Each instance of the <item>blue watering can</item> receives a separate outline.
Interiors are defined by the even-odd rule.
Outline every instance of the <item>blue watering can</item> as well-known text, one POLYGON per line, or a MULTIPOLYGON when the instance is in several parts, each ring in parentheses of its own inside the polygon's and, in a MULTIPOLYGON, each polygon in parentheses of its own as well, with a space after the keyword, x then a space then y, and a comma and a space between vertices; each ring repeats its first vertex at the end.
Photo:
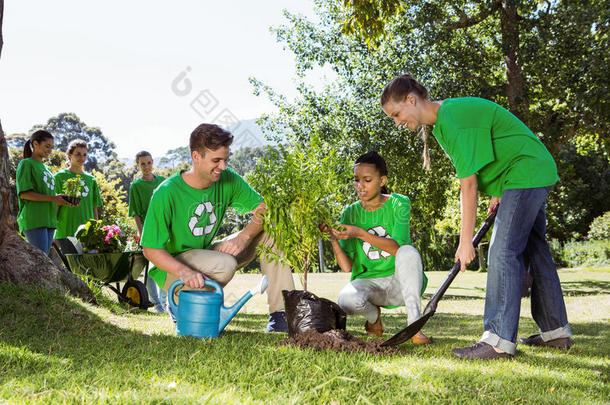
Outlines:
POLYGON ((247 292, 231 307, 224 307, 223 302, 223 290, 217 282, 210 280, 205 280, 205 285, 214 287, 215 291, 189 290, 183 290, 179 292, 179 304, 175 304, 174 293, 176 288, 185 284, 180 280, 175 281, 170 287, 168 293, 168 299, 170 307, 177 320, 176 331, 177 335, 186 335, 201 338, 216 338, 240 309, 253 295, 264 292, 269 284, 266 274, 257 286, 247 292))

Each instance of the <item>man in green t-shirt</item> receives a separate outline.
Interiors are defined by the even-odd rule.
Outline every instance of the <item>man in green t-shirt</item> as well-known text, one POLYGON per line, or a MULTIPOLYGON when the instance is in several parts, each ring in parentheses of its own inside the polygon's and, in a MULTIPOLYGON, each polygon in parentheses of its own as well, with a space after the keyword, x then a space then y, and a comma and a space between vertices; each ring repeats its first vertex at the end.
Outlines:
MULTIPOLYGON (((154 189, 165 180, 165 177, 153 174, 154 162, 152 156, 148 151, 141 151, 136 154, 135 162, 142 174, 141 178, 136 180, 130 185, 129 194, 129 202, 128 215, 134 217, 137 227, 139 236, 142 237, 143 225, 154 189)), ((157 313, 162 313, 166 312, 167 295, 164 290, 158 287, 156 283, 151 277, 146 277, 146 287, 150 301, 155 303, 154 311, 157 313)))
MULTIPOLYGON (((175 280, 181 279, 187 288, 204 288, 206 279, 212 279, 224 287, 232 278, 236 270, 255 258, 258 244, 272 246, 273 242, 262 230, 260 214, 264 212, 266 206, 260 195, 234 171, 226 166, 233 135, 214 124, 201 124, 190 135, 190 147, 193 164, 192 170, 178 172, 167 179, 155 190, 146 215, 141 243, 145 255, 154 265, 149 274, 166 292, 175 280), (253 219, 243 230, 216 243, 213 241, 223 220, 226 211, 230 206, 240 213, 253 212, 253 219)), ((270 316, 267 331, 287 331, 281 290, 294 290, 294 283, 290 268, 262 255, 260 259, 262 272, 269 277, 269 287, 267 291, 270 316)))

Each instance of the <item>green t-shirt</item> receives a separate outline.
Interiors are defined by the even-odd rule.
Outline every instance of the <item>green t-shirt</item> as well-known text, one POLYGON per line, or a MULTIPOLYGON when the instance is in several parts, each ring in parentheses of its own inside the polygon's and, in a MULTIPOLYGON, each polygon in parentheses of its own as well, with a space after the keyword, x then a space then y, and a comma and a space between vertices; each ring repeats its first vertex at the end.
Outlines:
POLYGON ((82 199, 77 207, 61 206, 58 211, 57 218, 57 229, 54 238, 59 239, 74 235, 78 227, 94 217, 94 207, 100 207, 102 203, 101 195, 96 180, 92 175, 85 173, 76 174, 67 169, 65 169, 55 174, 55 189, 58 194, 64 193, 63 187, 65 182, 69 179, 74 178, 78 175, 80 176, 81 190, 79 197, 82 199))
POLYGON ((163 176, 155 175, 153 180, 151 181, 140 179, 135 180, 130 186, 129 193, 129 208, 128 215, 132 217, 135 216, 139 216, 143 224, 154 189, 166 179, 163 176))
MULTIPOLYGON (((146 247, 165 250, 174 255, 193 249, 205 249, 210 246, 222 222, 227 208, 231 207, 242 214, 252 211, 263 201, 260 195, 232 169, 228 168, 221 173, 219 180, 206 189, 195 189, 186 184, 180 175, 185 171, 178 172, 170 177, 155 189, 148 210, 144 224, 141 245, 146 247)), ((150 270, 149 275, 161 286, 165 284, 166 272, 154 267, 150 270)))
MULTIPOLYGON (((341 224, 358 226, 374 235, 393 239, 399 246, 411 244, 410 235, 410 199, 402 194, 393 193, 382 207, 374 211, 365 211, 359 201, 347 206, 341 217, 341 224)), ((339 241, 343 250, 353 261, 352 267, 351 280, 359 278, 377 278, 391 276, 395 271, 395 256, 381 250, 358 238, 354 238, 339 241)))
POLYGON ((458 178, 464 178, 476 173, 479 190, 491 196, 501 197, 504 190, 543 187, 550 186, 558 182, 557 168, 553 158, 544 145, 526 125, 504 108, 488 100, 473 97, 448 99, 442 103, 437 113, 437 119, 433 133, 439 143, 451 159, 456 169, 458 178))
MULTIPOLYGON (((19 163, 16 173, 16 180, 17 194, 30 190, 38 193, 48 195, 55 195, 55 181, 53 176, 49 170, 43 163, 31 158, 26 158, 19 163)), ((53 202, 33 201, 19 198, 19 211, 17 219, 19 227, 21 232, 42 227, 53 228, 57 227, 56 206, 53 202)))

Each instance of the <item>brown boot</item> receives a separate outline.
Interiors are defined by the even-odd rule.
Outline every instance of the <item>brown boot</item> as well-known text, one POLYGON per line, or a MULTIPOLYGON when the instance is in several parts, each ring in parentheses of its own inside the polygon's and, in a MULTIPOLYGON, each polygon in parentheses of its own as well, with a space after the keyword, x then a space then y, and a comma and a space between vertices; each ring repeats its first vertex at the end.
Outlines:
POLYGON ((383 335, 384 329, 384 328, 381 321, 380 314, 380 309, 378 306, 377 310, 378 314, 377 320, 372 324, 367 321, 365 323, 365 329, 368 334, 380 337, 383 335))
POLYGON ((423 333, 420 329, 411 339, 413 344, 420 345, 430 344, 431 342, 431 338, 430 338, 423 334, 423 333))

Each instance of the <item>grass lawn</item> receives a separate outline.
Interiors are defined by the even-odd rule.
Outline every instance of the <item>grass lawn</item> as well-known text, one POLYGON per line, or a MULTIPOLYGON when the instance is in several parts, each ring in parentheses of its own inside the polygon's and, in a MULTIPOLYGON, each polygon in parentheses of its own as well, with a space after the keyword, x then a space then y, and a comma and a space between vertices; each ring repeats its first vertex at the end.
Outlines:
MULTIPOLYGON (((231 322, 219 338, 211 341, 176 336, 168 316, 135 310, 129 311, 118 304, 113 296, 98 307, 49 291, 0 283, 0 403, 173 403, 343 403, 348 404, 425 403, 609 403, 610 337, 610 269, 566 269, 560 271, 575 343, 569 352, 558 352, 551 349, 520 347, 513 360, 488 362, 459 360, 451 355, 450 349, 474 343, 482 332, 485 274, 470 272, 459 275, 424 330, 435 342, 428 347, 415 347, 409 342, 400 346, 401 354, 386 357, 295 349, 276 345, 284 334, 265 334, 266 312, 265 297, 254 297, 231 322)), ((349 280, 347 274, 310 274, 310 291, 336 301, 339 289, 349 280)), ((237 275, 225 291, 226 301, 230 303, 258 281, 259 275, 237 275)), ((405 326, 406 317, 400 309, 382 312, 387 338, 405 326)), ((527 336, 538 331, 529 314, 529 299, 523 299, 519 336, 527 336)), ((446 276, 445 272, 428 273, 430 281, 424 299, 424 305, 446 276)), ((347 330, 364 339, 362 317, 349 317, 347 330)))

